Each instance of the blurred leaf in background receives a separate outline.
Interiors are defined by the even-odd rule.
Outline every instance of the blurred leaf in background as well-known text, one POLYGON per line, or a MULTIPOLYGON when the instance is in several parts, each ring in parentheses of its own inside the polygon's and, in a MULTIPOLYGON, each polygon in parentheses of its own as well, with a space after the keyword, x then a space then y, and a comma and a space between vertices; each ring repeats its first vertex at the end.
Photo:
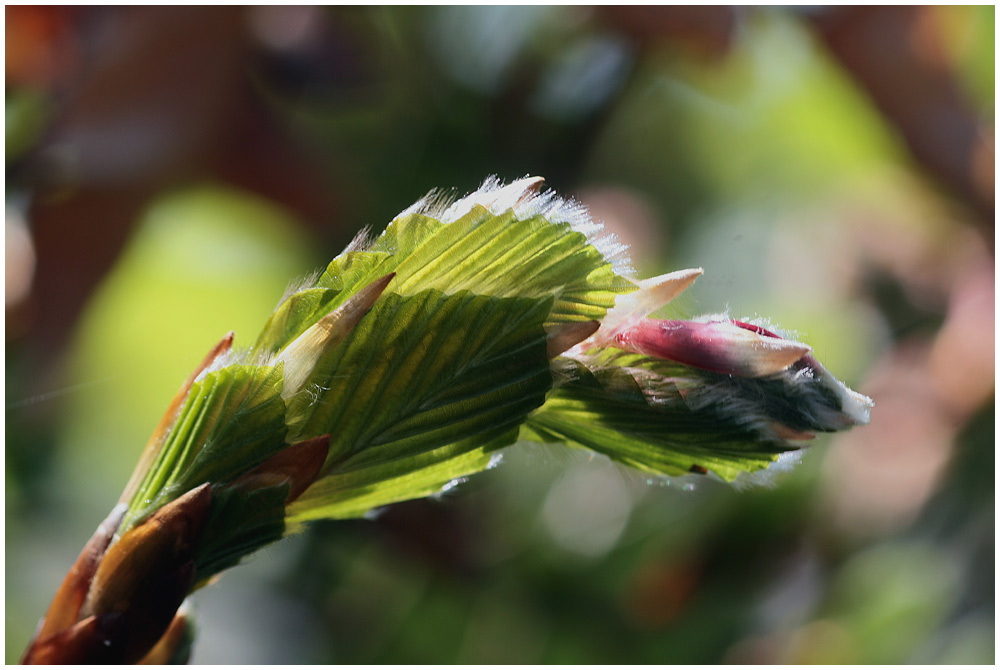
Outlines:
POLYGON ((994 331, 994 9, 990 7, 854 8, 594 7, 274 7, 241 8, 6 8, 7 318, 6 366, 6 659, 15 662, 60 578, 114 500, 165 403, 208 347, 230 328, 247 345, 289 281, 324 264, 366 223, 379 227, 433 186, 471 190, 486 175, 542 174, 557 191, 576 194, 624 240, 644 275, 701 265, 706 276, 669 309, 671 317, 726 310, 735 316, 766 316, 803 337, 838 376, 876 400, 871 425, 812 448, 796 470, 770 487, 741 491, 713 482, 647 482, 604 461, 554 446, 510 451, 505 463, 436 500, 396 505, 372 521, 327 522, 273 548, 197 595, 195 662, 562 663, 989 663, 994 661, 994 331))
POLYGON ((127 250, 90 304, 78 331, 71 384, 95 380, 93 392, 81 393, 68 413, 62 439, 73 450, 66 466, 74 471, 99 470, 90 474, 96 478, 127 479, 132 467, 122 446, 142 444, 170 398, 176 383, 176 370, 196 367, 201 345, 232 329, 240 335, 235 346, 250 347, 253 335, 281 297, 280 289, 290 278, 319 263, 293 219, 271 203, 250 194, 217 187, 203 187, 167 194, 154 202, 140 223, 127 250), (130 408, 110 423, 108 407, 130 408))

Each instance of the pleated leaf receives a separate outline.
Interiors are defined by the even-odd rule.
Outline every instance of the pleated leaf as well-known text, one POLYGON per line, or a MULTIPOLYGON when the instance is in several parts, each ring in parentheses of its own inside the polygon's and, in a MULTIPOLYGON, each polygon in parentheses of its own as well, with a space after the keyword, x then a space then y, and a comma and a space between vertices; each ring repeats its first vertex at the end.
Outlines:
POLYGON ((573 230, 569 223, 554 223, 539 215, 519 221, 511 211, 498 215, 477 204, 466 216, 446 224, 418 213, 396 218, 368 250, 347 252, 336 258, 316 280, 287 297, 268 321, 253 349, 270 354, 283 348, 318 319, 341 304, 362 287, 393 271, 397 275, 390 290, 401 295, 411 295, 431 288, 450 294, 466 291, 495 297, 556 298, 545 325, 602 318, 618 295, 635 290, 633 283, 616 273, 612 265, 583 233, 573 230))
MULTIPOLYGON (((745 323, 723 343, 707 337, 678 343, 664 334, 662 323, 642 321, 657 300, 669 300, 701 271, 666 275, 637 285, 627 278, 623 246, 604 236, 579 205, 539 192, 540 180, 529 178, 504 186, 490 179, 476 193, 452 203, 431 194, 398 217, 372 242, 360 238, 316 275, 288 290, 248 352, 219 353, 161 424, 141 462, 151 466, 126 489, 134 492, 120 534, 165 505, 205 483, 211 484, 211 504, 194 558, 200 583, 311 519, 361 517, 384 505, 435 494, 496 462, 497 452, 520 438, 587 448, 655 476, 713 472, 725 480, 766 468, 814 431, 837 430, 866 422, 872 401, 845 388, 802 348, 801 357, 740 377, 741 367, 719 365, 705 353, 755 337, 781 338, 745 323), (621 296, 634 292, 600 330, 598 324, 621 296)), ((728 327, 686 324, 691 332, 728 327)))
POLYGON ((601 319, 618 295, 635 289, 583 233, 539 215, 517 217, 512 209, 498 214, 474 204, 467 213, 447 223, 419 213, 402 214, 372 244, 340 254, 316 279, 284 300, 254 346, 259 352, 279 352, 307 328, 377 279, 396 273, 383 294, 347 337, 320 357, 303 387, 288 400, 289 441, 331 433, 330 449, 323 475, 289 510, 295 519, 363 514, 375 506, 432 493, 454 479, 487 467, 492 451, 516 439, 516 429, 528 413, 540 406, 552 384, 545 331, 564 323, 601 319))
POLYGON ((193 384, 160 451, 132 499, 121 532, 165 504, 205 482, 220 483, 231 481, 286 447, 285 406, 280 394, 282 378, 280 366, 231 365, 209 373, 193 384))
POLYGON ((420 215, 410 215, 393 222, 375 244, 374 250, 389 250, 398 243, 413 248, 395 269, 399 283, 396 290, 404 294, 429 288, 450 292, 468 290, 478 294, 506 297, 556 298, 546 324, 553 324, 602 318, 618 295, 636 289, 632 283, 615 273, 612 264, 595 248, 584 234, 576 231, 567 223, 554 223, 539 215, 519 221, 511 210, 498 216, 478 204, 467 214, 453 223, 441 224, 420 215), (425 239, 417 243, 411 230, 423 231, 425 239))
POLYGON ((403 498, 422 496, 455 478, 487 466, 489 457, 464 458, 473 451, 497 447, 497 435, 512 433, 528 413, 540 405, 552 384, 543 325, 553 299, 498 298, 474 295, 466 291, 451 295, 428 289, 412 296, 384 295, 346 340, 319 361, 310 384, 288 402, 289 424, 293 441, 330 432, 329 454, 323 476, 292 507, 304 516, 344 516, 403 498), (352 500, 363 495, 367 508, 352 500))
POLYGON ((409 469, 396 462, 369 464, 353 468, 351 462, 320 481, 308 492, 307 497, 289 506, 287 521, 292 529, 299 523, 322 518, 348 518, 364 516, 374 509, 393 503, 437 494, 465 477, 486 470, 496 460, 496 451, 513 443, 517 437, 517 429, 511 429, 486 442, 480 435, 456 442, 412 458, 408 464, 417 467, 409 469))

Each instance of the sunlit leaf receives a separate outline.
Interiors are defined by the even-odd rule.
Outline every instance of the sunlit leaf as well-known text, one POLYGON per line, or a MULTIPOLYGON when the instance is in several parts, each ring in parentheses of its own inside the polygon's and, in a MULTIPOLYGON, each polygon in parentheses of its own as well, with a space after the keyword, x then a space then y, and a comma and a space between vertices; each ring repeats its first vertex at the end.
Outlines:
POLYGON ((122 526, 123 531, 155 509, 204 482, 221 483, 231 481, 284 448, 286 431, 284 402, 281 397, 281 368, 272 366, 231 365, 209 373, 193 384, 157 457, 144 478, 130 504, 129 512, 122 526))

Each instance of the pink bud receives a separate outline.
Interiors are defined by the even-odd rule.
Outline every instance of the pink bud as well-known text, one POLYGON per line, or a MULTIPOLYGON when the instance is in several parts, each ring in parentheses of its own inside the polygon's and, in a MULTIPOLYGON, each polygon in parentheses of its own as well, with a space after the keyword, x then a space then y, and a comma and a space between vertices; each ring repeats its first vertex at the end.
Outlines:
POLYGON ((642 319, 620 331, 615 340, 615 346, 624 350, 674 361, 697 368, 744 377, 760 377, 780 372, 806 355, 811 349, 806 345, 781 338, 765 329, 738 321, 694 322, 678 320, 642 319))

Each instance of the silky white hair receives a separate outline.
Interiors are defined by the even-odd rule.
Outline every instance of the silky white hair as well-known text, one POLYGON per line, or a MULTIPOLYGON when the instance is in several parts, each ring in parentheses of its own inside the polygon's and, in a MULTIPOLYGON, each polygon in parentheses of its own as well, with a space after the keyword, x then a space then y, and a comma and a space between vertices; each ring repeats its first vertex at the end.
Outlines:
POLYGON ((486 178, 476 191, 456 199, 454 193, 435 189, 401 212, 396 219, 413 214, 421 214, 438 220, 444 223, 451 223, 465 216, 476 206, 482 206, 497 215, 510 211, 520 220, 540 216, 553 223, 570 225, 571 229, 584 235, 590 243, 611 263, 616 273, 629 278, 636 276, 628 253, 628 246, 617 239, 615 235, 605 230, 603 223, 594 221, 587 207, 574 199, 561 197, 551 190, 541 190, 541 178, 526 176, 507 185, 494 175, 486 178))

